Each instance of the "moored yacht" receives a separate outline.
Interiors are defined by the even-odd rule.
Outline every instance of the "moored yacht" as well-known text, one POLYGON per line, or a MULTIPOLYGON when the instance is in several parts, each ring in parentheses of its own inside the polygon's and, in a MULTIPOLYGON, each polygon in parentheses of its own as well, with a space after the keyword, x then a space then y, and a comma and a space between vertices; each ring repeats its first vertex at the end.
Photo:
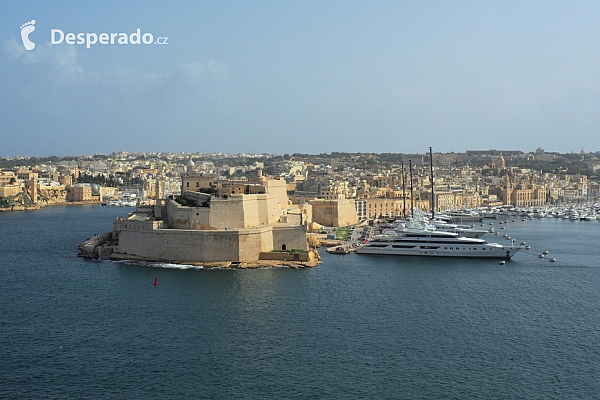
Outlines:
POLYGON ((495 243, 489 243, 482 239, 461 237, 457 234, 423 229, 408 228, 400 224, 396 229, 377 236, 355 252, 359 254, 369 254, 415 256, 449 257, 484 258, 498 258, 509 259, 520 250, 523 246, 505 246, 495 243))
POLYGON ((470 226, 464 225, 451 224, 437 221, 428 221, 433 227, 436 231, 454 233, 460 236, 468 238, 478 238, 484 235, 489 232, 486 230, 477 230, 470 226))
MULTIPOLYGON (((489 232, 486 230, 477 230, 471 225, 460 225, 452 223, 442 219, 438 216, 434 219, 429 219, 425 213, 417 208, 413 210, 413 214, 408 225, 404 225, 410 228, 417 228, 445 232, 455 233, 459 235, 470 238, 478 238, 489 232)), ((401 222, 403 221, 397 221, 396 225, 401 222)))
POLYGON ((444 214, 450 218, 452 222, 464 223, 481 222, 483 218, 480 214, 474 211, 468 210, 456 210, 452 211, 448 211, 444 214))

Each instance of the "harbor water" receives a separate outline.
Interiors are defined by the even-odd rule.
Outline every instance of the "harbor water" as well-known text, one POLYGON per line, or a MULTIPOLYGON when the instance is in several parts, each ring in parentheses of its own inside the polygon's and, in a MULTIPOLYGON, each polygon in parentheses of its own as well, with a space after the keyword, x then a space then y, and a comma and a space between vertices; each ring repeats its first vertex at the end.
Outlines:
MULTIPOLYGON (((480 398, 541 399, 593 399, 600 393, 600 222, 542 219, 509 221, 503 233, 531 246, 500 266, 498 260, 445 259, 321 253, 323 264, 313 269, 206 270, 189 266, 84 260, 77 257, 77 245, 93 234, 111 231, 113 217, 124 216, 132 209, 94 206, 47 207, 37 211, 0 213, 0 270, 2 283, 0 325, 0 398, 95 398, 302 399, 345 398, 467 399, 480 398), (546 249, 547 258, 537 258, 546 249)), ((486 234, 484 240, 510 245, 503 237, 486 234)))

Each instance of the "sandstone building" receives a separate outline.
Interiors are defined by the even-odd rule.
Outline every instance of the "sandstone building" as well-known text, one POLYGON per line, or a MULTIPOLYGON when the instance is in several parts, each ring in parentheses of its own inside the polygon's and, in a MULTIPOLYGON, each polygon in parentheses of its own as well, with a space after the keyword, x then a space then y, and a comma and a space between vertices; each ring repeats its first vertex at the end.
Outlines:
POLYGON ((113 221, 113 238, 119 241, 112 253, 125 257, 176 262, 246 262, 259 260, 262 254, 278 250, 286 251, 297 250, 289 257, 298 257, 309 250, 306 235, 306 219, 299 224, 292 223, 297 219, 287 217, 290 205, 285 194, 285 181, 262 179, 260 188, 253 184, 240 189, 239 185, 218 184, 218 195, 185 190, 189 181, 184 177, 184 191, 178 203, 172 196, 162 200, 158 184, 156 190, 157 195, 154 205, 138 205, 136 211, 127 218, 118 218, 113 221))

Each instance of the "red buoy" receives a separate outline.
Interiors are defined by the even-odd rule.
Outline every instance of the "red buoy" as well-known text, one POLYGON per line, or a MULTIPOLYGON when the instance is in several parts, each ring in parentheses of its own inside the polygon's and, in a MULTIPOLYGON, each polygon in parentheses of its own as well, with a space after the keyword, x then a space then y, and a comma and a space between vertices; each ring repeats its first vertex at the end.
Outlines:
POLYGON ((155 274, 154 286, 157 286, 158 285, 157 274, 155 274))

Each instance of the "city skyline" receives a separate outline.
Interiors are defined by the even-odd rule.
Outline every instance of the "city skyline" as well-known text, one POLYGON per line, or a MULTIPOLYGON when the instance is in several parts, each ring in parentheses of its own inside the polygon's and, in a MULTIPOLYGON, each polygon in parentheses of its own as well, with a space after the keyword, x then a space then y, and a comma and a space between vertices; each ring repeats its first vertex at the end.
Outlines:
POLYGON ((32 1, 5 5, 0 20, 0 129, 3 139, 0 156, 39 156, 110 153, 121 150, 136 152, 310 153, 350 152, 373 153, 424 153, 429 145, 442 154, 467 149, 521 149, 527 153, 541 147, 550 152, 600 151, 600 84, 599 73, 600 4, 585 1, 569 4, 558 2, 449 3, 439 2, 307 2, 297 3, 187 2, 174 4, 165 2, 81 2, 74 6, 63 2, 32 1), (124 33, 168 37, 168 44, 66 44, 51 44, 52 29, 75 34, 124 33), (35 47, 28 51, 22 37, 24 28, 35 47))

